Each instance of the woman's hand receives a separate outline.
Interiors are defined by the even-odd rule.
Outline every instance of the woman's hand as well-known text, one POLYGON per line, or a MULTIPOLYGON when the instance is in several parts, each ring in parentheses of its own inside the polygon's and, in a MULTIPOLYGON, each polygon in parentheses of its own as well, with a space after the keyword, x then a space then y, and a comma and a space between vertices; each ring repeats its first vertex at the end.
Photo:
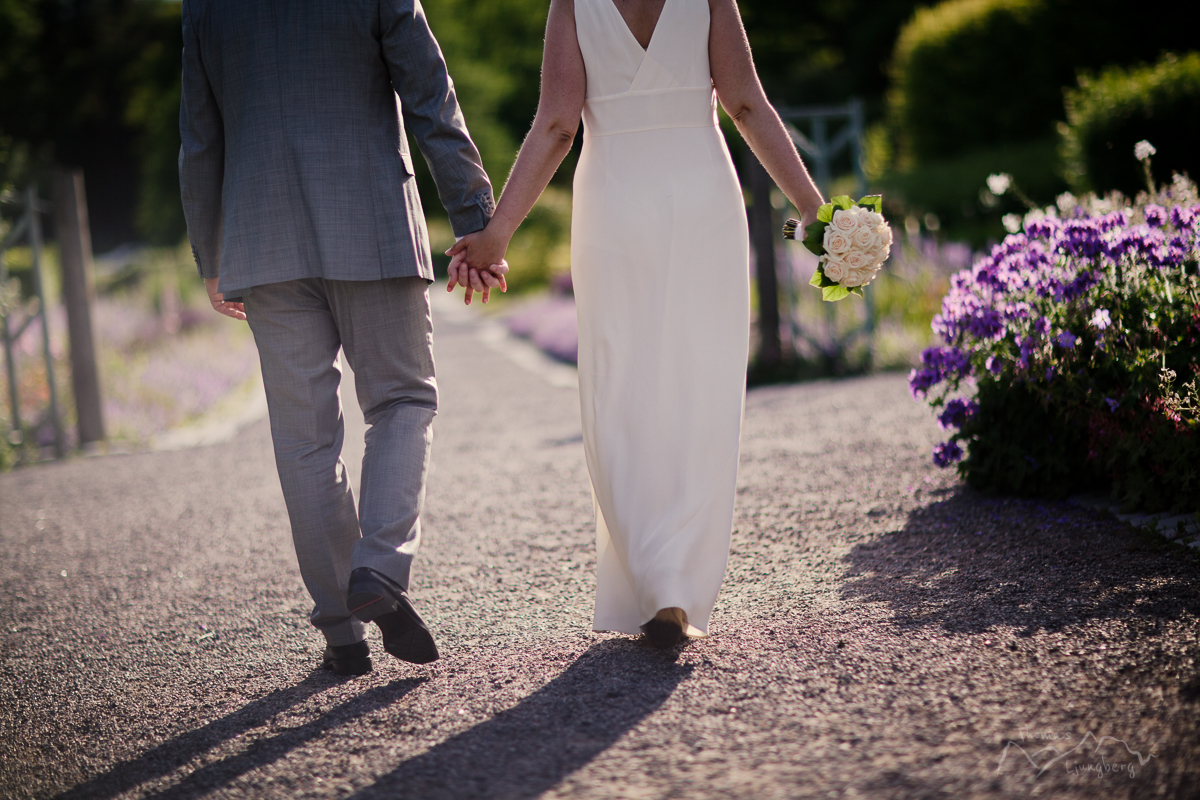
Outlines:
POLYGON ((468 268, 476 270, 486 269, 494 264, 499 264, 503 261, 511 235, 506 236, 499 230, 499 226, 494 221, 482 230, 463 236, 450 248, 446 251, 446 255, 456 258, 460 256, 468 268))
POLYGON ((819 209, 821 203, 812 203, 803 209, 798 209, 800 212, 800 217, 801 227, 796 238, 801 241, 807 236, 807 227, 816 222, 819 209))

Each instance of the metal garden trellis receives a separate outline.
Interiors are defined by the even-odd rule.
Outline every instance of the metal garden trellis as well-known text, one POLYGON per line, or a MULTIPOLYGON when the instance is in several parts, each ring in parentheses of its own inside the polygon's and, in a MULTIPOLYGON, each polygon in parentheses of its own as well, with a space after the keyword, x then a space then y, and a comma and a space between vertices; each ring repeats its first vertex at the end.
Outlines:
POLYGON ((15 308, 0 307, 0 331, 2 335, 9 386, 9 401, 12 409, 9 436, 14 443, 20 441, 22 427, 14 344, 34 321, 41 320, 41 340, 49 391, 49 414, 54 433, 54 447, 56 456, 60 458, 66 454, 66 443, 60 414, 50 341, 46 297, 42 272, 43 260, 43 244, 40 214, 49 209, 38 197, 36 187, 30 186, 22 193, 19 216, 13 226, 0 244, 0 287, 6 286, 9 280, 6 253, 24 239, 30 247, 32 259, 31 270, 37 307, 33 313, 26 313, 24 320, 17 322, 13 319, 15 308))
MULTIPOLYGON (((855 180, 856 199, 865 195, 869 189, 862 165, 862 144, 865 120, 862 102, 856 98, 843 105, 795 107, 781 106, 775 107, 794 143, 808 158, 814 169, 814 179, 824 195, 828 196, 833 176, 832 172, 834 160, 844 151, 848 150, 855 180), (808 123, 811 138, 797 128, 797 123, 808 123), (839 131, 830 137, 831 124, 842 123, 839 131)), ((868 290, 865 294, 866 316, 864 323, 843 337, 838 337, 833 326, 835 308, 830 303, 826 309, 827 337, 822 341, 808 334, 801 326, 794 313, 789 314, 793 338, 802 337, 824 354, 827 360, 834 362, 842 356, 853 340, 864 335, 867 340, 867 359, 869 367, 874 327, 874 305, 872 293, 868 290)))

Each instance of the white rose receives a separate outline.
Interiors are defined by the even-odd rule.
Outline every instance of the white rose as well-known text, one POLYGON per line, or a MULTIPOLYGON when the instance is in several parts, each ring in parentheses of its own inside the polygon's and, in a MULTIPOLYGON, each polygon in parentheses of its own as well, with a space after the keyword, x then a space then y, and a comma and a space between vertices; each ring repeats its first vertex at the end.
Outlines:
POLYGON ((824 249, 828 252, 834 254, 841 254, 850 250, 852 245, 852 241, 849 235, 836 230, 831 225, 826 228, 823 241, 824 249))
POLYGON ((846 266, 849 270, 856 270, 867 266, 870 262, 869 256, 861 251, 851 251, 842 256, 846 266))
POLYGON ((881 223, 876 229, 876 231, 880 236, 881 239, 888 248, 893 243, 893 233, 891 227, 885 223, 881 223))
POLYGON ((855 281, 853 284, 846 284, 854 286, 864 286, 872 281, 877 273, 877 268, 872 265, 867 267, 852 271, 849 279, 855 281))
POLYGON ((878 235, 872 229, 864 227, 860 227, 853 233, 853 241, 855 246, 860 249, 869 250, 873 249, 873 243, 878 241, 878 235))
POLYGON ((830 226, 841 233, 848 234, 852 233, 859 225, 859 219, 855 208, 850 210, 835 210, 832 222, 830 226))
POLYGON ((829 255, 821 257, 821 261, 825 277, 835 282, 840 283, 844 280, 847 274, 847 267, 841 258, 834 256, 829 255))
POLYGON ((876 212, 860 208, 859 213, 862 220, 862 226, 871 229, 877 228, 881 224, 883 224, 883 216, 876 212))

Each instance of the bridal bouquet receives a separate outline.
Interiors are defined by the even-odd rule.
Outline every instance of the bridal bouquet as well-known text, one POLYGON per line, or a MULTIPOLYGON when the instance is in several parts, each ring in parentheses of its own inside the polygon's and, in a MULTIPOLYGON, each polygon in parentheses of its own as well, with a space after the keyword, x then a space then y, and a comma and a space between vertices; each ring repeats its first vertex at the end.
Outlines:
MULTIPOLYGON (((803 245, 819 257, 818 267, 809 284, 822 289, 824 301, 838 301, 851 294, 863 295, 862 287, 871 282, 889 254, 893 235, 881 212, 882 198, 878 195, 865 196, 856 203, 845 195, 832 198, 831 202, 820 206, 816 223, 809 226, 803 245)), ((800 224, 798 220, 790 219, 784 224, 784 238, 795 239, 800 224)))

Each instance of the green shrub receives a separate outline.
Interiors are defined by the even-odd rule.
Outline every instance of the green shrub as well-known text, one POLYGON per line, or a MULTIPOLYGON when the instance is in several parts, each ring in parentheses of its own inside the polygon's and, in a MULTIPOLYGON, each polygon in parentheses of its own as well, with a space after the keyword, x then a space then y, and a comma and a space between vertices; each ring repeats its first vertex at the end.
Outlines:
POLYGON ((1151 162, 1155 181, 1167 182, 1174 171, 1200 178, 1200 153, 1195 146, 1200 127, 1200 52, 1180 57, 1168 54, 1155 65, 1131 69, 1109 68, 1097 77, 1080 77, 1078 89, 1067 91, 1066 107, 1069 124, 1060 125, 1063 159, 1067 178, 1076 190, 1104 192, 1115 189, 1132 196, 1145 187, 1144 169, 1130 156, 1137 141, 1149 140, 1157 150, 1151 162))
POLYGON ((1043 139, 1054 135, 1056 121, 1064 118, 1062 87, 1075 85, 1077 70, 1132 64, 1156 58, 1163 49, 1186 50, 1194 46, 1194 31, 1170 13, 1136 13, 1118 0, 952 0, 917 12, 900 33, 892 66, 893 87, 889 97, 890 122, 901 157, 917 163, 939 159, 996 143, 1043 139))
POLYGON ((1154 195, 1142 195, 1133 207, 1122 196, 1066 198, 1064 220, 1036 210, 1025 217, 1024 232, 1011 235, 968 270, 956 274, 932 328, 946 344, 923 352, 922 367, 909 374, 912 393, 942 410, 939 421, 954 433, 934 450, 934 460, 943 467, 961 460, 960 473, 973 487, 990 492, 1059 497, 1085 489, 1111 489, 1128 509, 1200 512, 1200 283, 1195 246, 1200 235, 1200 209, 1195 184, 1180 176, 1154 195))
POLYGON ((1011 197, 996 198, 981 192, 988 176, 996 171, 1011 174, 1023 191, 1039 203, 1049 203, 1068 187, 1057 171, 1057 141, 1049 139, 1002 144, 972 150, 950 158, 914 166, 903 172, 887 174, 876 182, 890 202, 894 202, 918 218, 930 212, 939 219, 943 235, 952 240, 965 241, 977 248, 1004 237, 1001 215, 1026 209, 1011 197))

